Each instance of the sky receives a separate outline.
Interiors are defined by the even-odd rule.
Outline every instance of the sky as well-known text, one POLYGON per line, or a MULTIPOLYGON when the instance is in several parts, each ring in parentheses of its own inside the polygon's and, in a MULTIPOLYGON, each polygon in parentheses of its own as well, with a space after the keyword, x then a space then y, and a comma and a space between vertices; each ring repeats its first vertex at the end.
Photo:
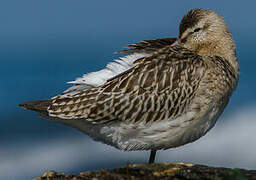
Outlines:
POLYGON ((125 165, 128 160, 133 163, 142 163, 147 161, 149 152, 123 152, 106 145, 94 141, 77 130, 39 118, 35 113, 21 109, 18 104, 25 101, 50 98, 70 87, 66 82, 81 76, 85 73, 101 69, 110 61, 119 56, 113 53, 119 50, 128 44, 143 40, 177 36, 179 22, 184 14, 191 8, 200 8, 213 9, 224 17, 236 43, 241 73, 237 89, 234 93, 228 106, 214 128, 205 136, 194 143, 178 148, 162 151, 157 154, 157 162, 172 161, 181 161, 204 164, 215 166, 236 167, 251 169, 256 169, 255 139, 256 101, 255 91, 256 87, 254 71, 256 63, 254 53, 256 36, 254 32, 256 28, 255 13, 256 2, 231 1, 169 1, 165 0, 159 1, 134 0, 126 1, 111 0, 107 1, 98 1, 79 0, 73 1, 61 0, 49 1, 51 0, 38 1, 26 0, 22 1, 12 0, 0 2, 0 57, 1 61, 0 72, 0 123, 0 179, 6 178, 11 179, 26 179, 41 175, 46 170, 54 170, 67 173, 78 173, 82 171, 94 169, 111 168, 121 165, 125 165))

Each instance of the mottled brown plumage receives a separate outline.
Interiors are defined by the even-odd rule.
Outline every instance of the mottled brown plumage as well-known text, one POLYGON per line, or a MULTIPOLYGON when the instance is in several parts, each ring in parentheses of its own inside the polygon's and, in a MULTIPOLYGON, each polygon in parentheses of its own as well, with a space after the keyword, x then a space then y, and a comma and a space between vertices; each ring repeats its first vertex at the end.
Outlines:
MULTIPOLYGON (((223 18, 211 10, 194 9, 188 12, 181 20, 178 38, 169 38, 144 41, 130 45, 131 49, 120 51, 134 54, 132 64, 127 60, 119 61, 109 65, 106 75, 111 74, 110 78, 95 85, 87 84, 89 75, 86 79, 75 81, 79 83, 73 88, 69 89, 62 94, 45 101, 36 101, 20 104, 25 108, 37 111, 47 118, 52 118, 79 129, 95 139, 111 145, 123 150, 153 150, 150 162, 154 160, 155 150, 160 149, 166 149, 183 145, 196 140, 208 132, 214 125, 226 106, 232 93, 235 89, 239 78, 239 67, 236 56, 236 51, 234 42, 223 18), (120 67, 130 67, 116 73, 114 67, 120 67)), ((92 75, 98 76, 98 73, 92 75)))
POLYGON ((93 88, 86 91, 82 92, 71 98, 62 98, 58 96, 52 100, 52 104, 48 109, 52 116, 58 116, 70 118, 88 118, 94 123, 101 123, 117 119, 124 121, 128 121, 132 123, 141 122, 148 123, 162 120, 168 118, 174 118, 181 115, 194 96, 200 81, 205 71, 206 65, 201 58, 193 52, 178 46, 168 46, 159 50, 149 57, 140 59, 135 62, 135 67, 125 74, 110 81, 98 88, 93 88))

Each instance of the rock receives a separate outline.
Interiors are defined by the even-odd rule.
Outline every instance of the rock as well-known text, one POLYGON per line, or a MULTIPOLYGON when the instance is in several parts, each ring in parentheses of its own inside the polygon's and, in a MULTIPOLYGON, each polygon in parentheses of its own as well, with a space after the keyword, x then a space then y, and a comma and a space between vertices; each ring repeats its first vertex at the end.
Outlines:
POLYGON ((72 174, 67 174, 58 173, 54 171, 48 171, 44 173, 41 177, 34 178, 34 180, 100 180, 104 179, 109 180, 134 180, 145 179, 149 180, 160 179, 191 179, 196 180, 200 179, 209 180, 237 180, 245 180, 249 179, 256 180, 256 170, 233 169, 227 168, 219 168, 193 164, 181 163, 156 163, 152 164, 129 164, 123 167, 119 167, 112 170, 105 169, 98 171, 91 171, 83 172, 78 175, 72 174))

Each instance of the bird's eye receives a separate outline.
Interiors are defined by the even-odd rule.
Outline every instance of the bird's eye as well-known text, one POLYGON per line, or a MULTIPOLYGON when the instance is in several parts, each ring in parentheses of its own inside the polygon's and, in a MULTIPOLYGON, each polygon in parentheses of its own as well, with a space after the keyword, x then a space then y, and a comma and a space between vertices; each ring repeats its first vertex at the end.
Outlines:
POLYGON ((202 29, 201 28, 198 28, 194 29, 194 32, 198 32, 202 29))

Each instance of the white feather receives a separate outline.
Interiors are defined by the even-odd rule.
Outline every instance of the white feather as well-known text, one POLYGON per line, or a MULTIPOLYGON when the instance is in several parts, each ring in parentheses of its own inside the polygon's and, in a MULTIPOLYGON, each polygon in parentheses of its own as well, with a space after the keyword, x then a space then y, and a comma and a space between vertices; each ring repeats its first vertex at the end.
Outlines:
POLYGON ((102 85, 108 80, 130 69, 134 66, 134 61, 141 58, 150 56, 150 54, 148 53, 135 53, 128 55, 115 60, 107 65, 105 68, 99 71, 93 72, 86 74, 82 75, 84 76, 80 78, 78 78, 74 81, 67 82, 73 84, 77 84, 64 91, 63 96, 72 96, 83 90, 101 86, 102 85))

